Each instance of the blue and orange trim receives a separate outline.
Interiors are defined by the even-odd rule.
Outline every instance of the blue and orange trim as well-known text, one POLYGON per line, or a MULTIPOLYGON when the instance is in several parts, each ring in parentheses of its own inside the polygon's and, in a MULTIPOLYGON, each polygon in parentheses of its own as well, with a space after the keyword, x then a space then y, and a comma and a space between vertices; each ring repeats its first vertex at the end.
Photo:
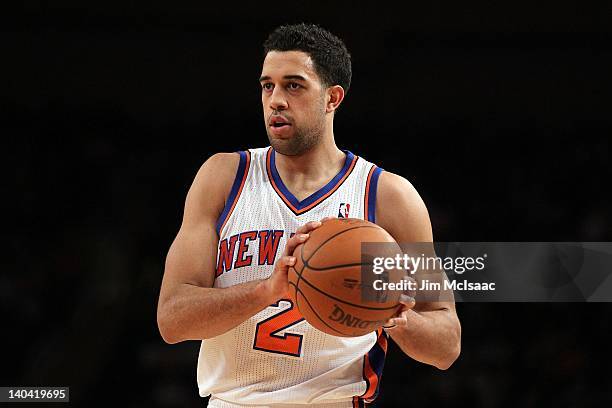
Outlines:
POLYGON ((352 172, 359 157, 346 150, 346 156, 345 163, 340 171, 332 180, 319 190, 300 202, 287 188, 283 182, 277 170, 275 162, 275 152, 273 148, 269 148, 266 158, 266 166, 268 177, 273 188, 289 209, 296 215, 300 215, 312 209, 322 202, 339 188, 352 172))
POLYGON ((236 175, 229 195, 223 210, 217 221, 216 226, 217 233, 219 236, 222 230, 234 209, 237 203, 246 181, 250 166, 251 157, 249 151, 239 151, 240 159, 236 175))
MULTIPOLYGON (((375 344, 364 357, 363 368, 363 378, 366 383, 366 391, 361 396, 353 398, 353 408, 364 407, 375 400, 379 392, 381 379, 388 345, 388 335, 381 327, 376 331, 377 339, 375 344)), ((375 224, 376 202, 376 198, 378 181, 383 169, 373 165, 370 170, 367 177, 364 200, 364 219, 375 224)))
POLYGON ((352 402, 352 408, 365 408, 366 405, 365 404, 364 400, 358 397, 359 396, 354 396, 352 402))
POLYGON ((363 378, 366 382, 366 391, 360 396, 358 398, 366 403, 371 403, 378 396, 388 345, 388 335, 381 327, 376 331, 377 341, 370 350, 364 357, 363 368, 363 378))
POLYGON ((366 185, 364 203, 364 219, 373 223, 375 223, 376 205, 376 197, 378 181, 383 169, 374 165, 373 165, 368 174, 366 185))

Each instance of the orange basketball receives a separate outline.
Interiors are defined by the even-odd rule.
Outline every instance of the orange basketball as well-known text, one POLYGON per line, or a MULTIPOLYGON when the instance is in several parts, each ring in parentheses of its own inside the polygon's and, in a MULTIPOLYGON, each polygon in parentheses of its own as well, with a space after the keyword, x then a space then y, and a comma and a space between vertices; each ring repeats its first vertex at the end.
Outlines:
MULTIPOLYGON (((371 282, 364 282, 362 278, 377 279, 371 272, 372 254, 362 254, 362 243, 386 243, 381 251, 385 253, 375 256, 394 256, 401 253, 399 246, 387 231, 376 225, 365 220, 345 218, 327 220, 318 228, 310 233, 310 238, 295 249, 296 264, 289 269, 289 294, 293 302, 304 317, 312 326, 326 333, 337 336, 352 337, 364 335, 380 327, 398 311, 400 291, 373 291, 371 282), (362 266, 368 268, 369 263, 369 269, 362 275, 362 266)), ((386 281, 396 283, 404 279, 404 270, 394 269, 384 275, 386 281)))

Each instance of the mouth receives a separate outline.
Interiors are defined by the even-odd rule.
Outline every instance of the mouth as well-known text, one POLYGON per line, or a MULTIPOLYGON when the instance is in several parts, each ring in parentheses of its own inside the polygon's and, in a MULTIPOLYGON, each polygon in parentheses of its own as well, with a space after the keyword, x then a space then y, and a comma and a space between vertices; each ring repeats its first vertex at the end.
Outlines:
POLYGON ((290 122, 284 118, 280 116, 275 116, 274 118, 273 116, 269 122, 270 127, 278 129, 291 126, 290 122))

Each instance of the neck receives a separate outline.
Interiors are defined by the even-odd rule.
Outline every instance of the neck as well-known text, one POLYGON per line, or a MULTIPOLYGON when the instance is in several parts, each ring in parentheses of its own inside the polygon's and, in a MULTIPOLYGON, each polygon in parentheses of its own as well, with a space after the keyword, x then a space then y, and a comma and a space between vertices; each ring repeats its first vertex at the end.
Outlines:
POLYGON ((276 153, 275 161, 277 170, 282 179, 285 184, 299 200, 303 199, 323 186, 333 178, 342 168, 346 159, 346 155, 335 144, 333 137, 329 138, 323 138, 323 141, 308 151, 298 156, 287 156, 276 153))

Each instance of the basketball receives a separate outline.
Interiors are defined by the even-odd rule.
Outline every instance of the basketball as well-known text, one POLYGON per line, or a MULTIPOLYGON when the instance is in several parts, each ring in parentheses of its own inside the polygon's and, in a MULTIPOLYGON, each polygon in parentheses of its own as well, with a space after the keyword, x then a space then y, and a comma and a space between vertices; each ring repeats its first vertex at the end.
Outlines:
MULTIPOLYGON (((372 256, 362 254, 362 243, 385 243, 381 251, 385 253, 375 256, 392 256, 401 253, 399 246, 388 232, 375 224, 364 220, 347 218, 338 218, 325 221, 320 227, 310 233, 310 238, 303 244, 297 246, 293 254, 296 258, 296 264, 289 269, 289 295, 301 314, 313 327, 328 334, 344 337, 362 336, 379 328, 398 311, 400 291, 374 291, 370 282, 364 282, 362 278, 362 267, 368 268, 363 276, 367 279, 376 279, 371 272, 372 256)), ((398 282, 404 278, 404 271, 395 269, 384 274, 385 281, 398 282)))

